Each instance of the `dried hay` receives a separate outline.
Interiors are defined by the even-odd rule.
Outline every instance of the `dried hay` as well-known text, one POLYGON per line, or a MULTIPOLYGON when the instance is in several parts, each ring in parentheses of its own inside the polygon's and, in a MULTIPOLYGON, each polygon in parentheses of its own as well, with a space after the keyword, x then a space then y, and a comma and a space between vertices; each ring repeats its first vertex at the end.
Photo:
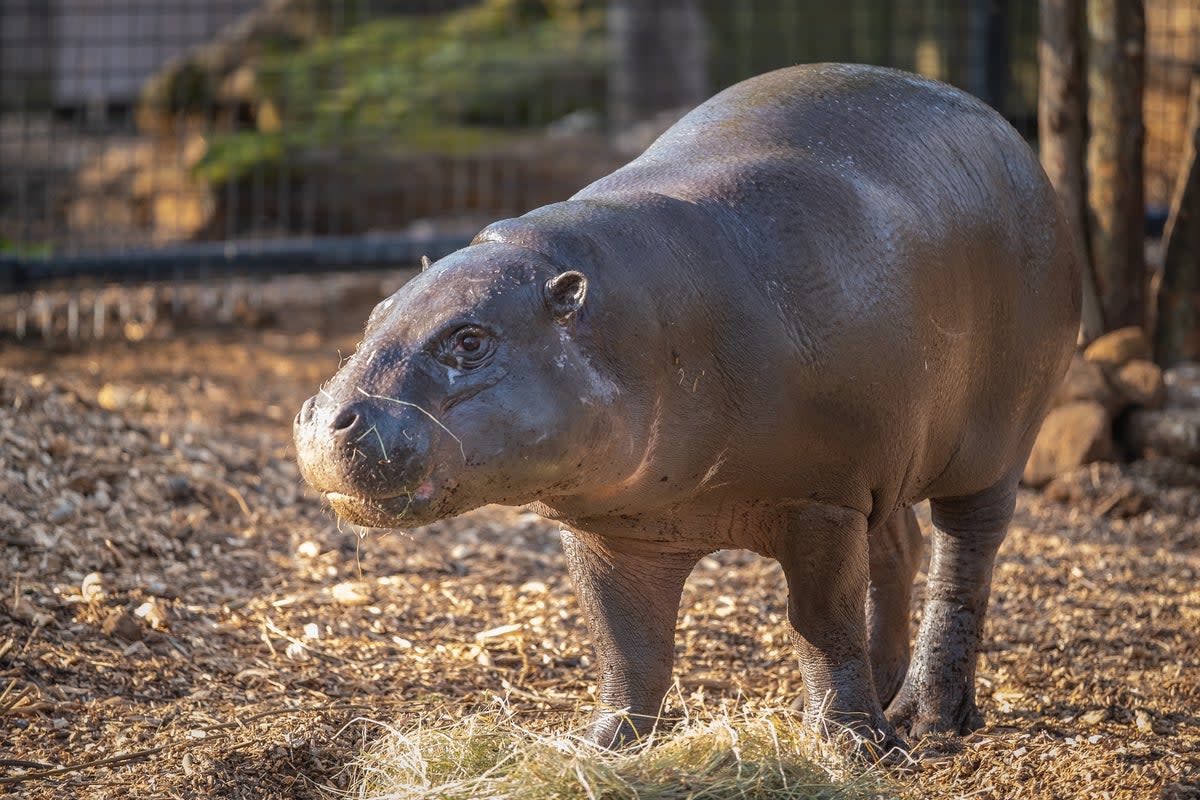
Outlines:
POLYGON ((851 761, 844 746, 832 746, 805 729, 797 715, 781 710, 754 710, 728 705, 717 710, 698 705, 678 727, 657 733, 619 753, 599 750, 573 733, 548 733, 523 726, 512 707, 502 703, 498 708, 440 726, 391 727, 355 762, 351 796, 360 800, 390 800, 504 798, 527 800, 595 800, 599 798, 643 798, 647 800, 677 800, 775 798, 782 800, 897 797, 903 790, 884 770, 851 761))

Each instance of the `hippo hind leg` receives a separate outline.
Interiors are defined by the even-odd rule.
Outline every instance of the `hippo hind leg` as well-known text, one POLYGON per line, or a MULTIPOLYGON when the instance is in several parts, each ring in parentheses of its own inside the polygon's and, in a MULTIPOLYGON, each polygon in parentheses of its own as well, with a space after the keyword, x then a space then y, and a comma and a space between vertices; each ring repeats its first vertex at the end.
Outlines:
POLYGON ((982 725, 982 718, 976 706, 974 683, 977 655, 996 553, 1007 531, 1015 507, 1017 476, 1016 472, 985 491, 967 496, 931 499, 934 533, 923 617, 909 670, 899 691, 887 710, 889 718, 899 729, 906 729, 915 740, 929 733, 964 734, 982 725))
POLYGON ((870 575, 866 604, 866 619, 873 678, 880 702, 886 706, 898 692, 908 669, 910 657, 910 612, 913 582, 921 561, 923 544, 920 526, 912 509, 906 507, 896 511, 877 529, 872 531, 869 545, 870 575))

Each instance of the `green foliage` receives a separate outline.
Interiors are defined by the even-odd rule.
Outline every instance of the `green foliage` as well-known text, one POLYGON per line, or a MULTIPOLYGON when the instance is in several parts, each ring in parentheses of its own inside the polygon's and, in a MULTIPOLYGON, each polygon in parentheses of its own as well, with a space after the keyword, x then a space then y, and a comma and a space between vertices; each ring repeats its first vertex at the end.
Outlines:
POLYGON ((50 243, 42 242, 23 242, 0 235, 0 255, 16 256, 21 258, 38 259, 48 258, 53 252, 53 247, 50 243))
POLYGON ((477 5, 443 15, 382 17, 356 24, 337 34, 320 34, 300 45, 270 44, 256 66, 256 87, 259 94, 259 129, 218 136, 196 168, 201 176, 218 183, 232 179, 259 165, 280 163, 291 149, 305 147, 351 147, 368 142, 374 147, 453 153, 473 151, 523 128, 541 126, 577 108, 599 108, 603 104, 605 65, 603 8, 576 0, 487 0, 477 5))

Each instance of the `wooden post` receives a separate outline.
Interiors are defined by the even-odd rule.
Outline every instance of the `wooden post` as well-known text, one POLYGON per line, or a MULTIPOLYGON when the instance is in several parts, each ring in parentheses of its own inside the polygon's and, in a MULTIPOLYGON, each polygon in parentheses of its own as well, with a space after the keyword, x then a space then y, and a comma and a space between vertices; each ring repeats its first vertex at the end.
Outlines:
POLYGON ((1168 367, 1182 360, 1200 360, 1200 70, 1192 77, 1189 97, 1188 124, 1189 134, 1164 236, 1165 246, 1163 277, 1157 299, 1157 317, 1155 329, 1155 358, 1161 366, 1168 367))
POLYGON ((1143 102, 1145 22, 1143 0, 1087 0, 1087 20, 1089 33, 1087 117, 1090 131, 1087 150, 1088 234, 1104 321, 1110 329, 1146 323, 1146 275, 1144 251, 1143 102))
POLYGON ((695 0, 608 0, 608 30, 611 52, 609 91, 610 97, 609 108, 613 123, 619 129, 664 110, 696 105, 708 97, 707 50, 703 17, 695 0))
POLYGON ((1041 161, 1057 192, 1066 212, 1083 265, 1083 336, 1086 342, 1096 338, 1107 330, 1099 297, 1096 276, 1090 256, 1086 231, 1085 143, 1086 139, 1086 87, 1084 81, 1084 55, 1085 49, 1084 0, 1040 0, 1040 33, 1038 45, 1039 75, 1039 149, 1041 161))

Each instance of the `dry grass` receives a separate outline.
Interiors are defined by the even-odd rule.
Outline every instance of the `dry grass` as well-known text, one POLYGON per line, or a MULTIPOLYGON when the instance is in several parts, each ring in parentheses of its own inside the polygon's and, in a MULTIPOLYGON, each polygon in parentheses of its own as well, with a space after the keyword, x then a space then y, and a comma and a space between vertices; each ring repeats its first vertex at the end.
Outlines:
POLYGON ((718 709, 696 706, 682 723, 618 753, 601 751, 572 732, 553 733, 525 727, 507 704, 442 726, 384 727, 386 732, 354 763, 351 797, 361 800, 475 799, 486 798, 521 800, 596 800, 600 798, 641 798, 645 800, 704 800, 845 798, 849 800, 900 796, 901 788, 884 770, 853 762, 845 756, 848 742, 825 742, 804 728, 799 717, 786 711, 731 705, 718 709))

